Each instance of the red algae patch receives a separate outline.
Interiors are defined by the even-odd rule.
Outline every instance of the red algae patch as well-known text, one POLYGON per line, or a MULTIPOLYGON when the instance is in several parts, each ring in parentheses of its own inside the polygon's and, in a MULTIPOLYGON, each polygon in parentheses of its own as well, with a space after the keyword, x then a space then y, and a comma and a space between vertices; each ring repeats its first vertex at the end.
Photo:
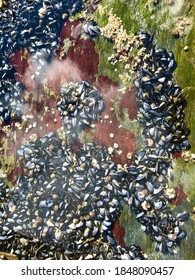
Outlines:
POLYGON ((181 204, 182 204, 183 201, 187 199, 188 196, 187 195, 184 191, 184 189, 182 185, 180 185, 174 188, 175 192, 175 196, 174 199, 172 199, 170 203, 173 205, 177 206, 181 204))
POLYGON ((120 245, 123 247, 127 246, 126 245, 124 240, 125 234, 125 229, 120 225, 120 221, 117 219, 115 222, 113 231, 112 231, 114 236, 116 240, 119 244, 120 245))
MULTIPOLYGON (((105 110, 101 117, 101 120, 96 126, 95 132, 93 134, 94 140, 97 144, 109 147, 113 147, 116 151, 114 157, 112 158, 115 163, 122 164, 130 164, 130 159, 129 155, 135 152, 136 147, 135 138, 134 134, 123 128, 117 119, 113 103, 113 101, 117 102, 117 92, 119 85, 113 82, 106 77, 100 76, 98 80, 97 88, 99 89, 103 97, 105 104, 105 110)), ((134 117, 134 113, 130 116, 134 117)), ((122 102, 121 106, 125 104, 122 102)))
POLYGON ((124 109, 126 108, 128 112, 129 118, 132 119, 132 120, 137 118, 137 106, 135 94, 135 90, 136 89, 132 88, 127 90, 126 91, 123 95, 122 93, 121 96, 119 103, 120 112, 120 116, 123 120, 124 117, 123 110, 124 109))

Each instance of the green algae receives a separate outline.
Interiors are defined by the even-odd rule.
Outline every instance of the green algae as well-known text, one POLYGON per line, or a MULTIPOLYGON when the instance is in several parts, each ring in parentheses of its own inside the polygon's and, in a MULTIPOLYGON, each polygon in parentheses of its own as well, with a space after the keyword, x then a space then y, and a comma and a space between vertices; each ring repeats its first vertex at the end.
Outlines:
POLYGON ((80 142, 84 144, 84 143, 89 142, 93 142, 93 136, 92 131, 84 131, 84 129, 81 133, 81 135, 79 137, 80 142))
POLYGON ((146 252, 150 260, 149 251, 151 251, 151 253, 154 249, 154 245, 150 239, 147 235, 145 235, 135 217, 135 214, 129 210, 128 206, 127 205, 123 205, 123 210, 120 217, 120 223, 123 228, 124 226, 125 231, 125 235, 124 240, 127 246, 133 244, 139 245, 142 249, 145 254, 146 252), (136 231, 136 235, 135 233, 136 231))
POLYGON ((195 167, 194 163, 189 162, 185 162, 180 158, 173 160, 173 168, 174 180, 169 182, 171 187, 175 187, 181 185, 183 186, 184 190, 184 191, 188 196, 188 203, 189 203, 188 207, 190 211, 193 206, 195 206, 193 204, 195 201, 195 167))
POLYGON ((100 37, 100 39, 95 41, 95 48, 96 52, 100 55, 100 61, 99 61, 97 77, 101 75, 105 76, 112 80, 112 81, 117 82, 119 81, 118 75, 118 71, 119 72, 122 70, 120 65, 119 64, 115 65, 112 65, 108 60, 108 58, 112 55, 113 51, 113 43, 108 40, 106 40, 102 37, 100 37))
POLYGON ((195 74, 195 25, 190 31, 184 42, 181 42, 179 46, 177 46, 176 54, 177 64, 177 68, 175 72, 175 74, 176 78, 179 83, 179 84, 183 89, 190 86, 195 88, 195 78, 194 80, 195 74), (189 47, 188 51, 184 51, 185 46, 189 47))
POLYGON ((191 152, 195 153, 195 109, 194 111, 195 105, 195 87, 186 87, 183 91, 183 95, 187 103, 187 105, 185 109, 185 121, 186 125, 190 130, 190 134, 188 138, 191 146, 191 152))

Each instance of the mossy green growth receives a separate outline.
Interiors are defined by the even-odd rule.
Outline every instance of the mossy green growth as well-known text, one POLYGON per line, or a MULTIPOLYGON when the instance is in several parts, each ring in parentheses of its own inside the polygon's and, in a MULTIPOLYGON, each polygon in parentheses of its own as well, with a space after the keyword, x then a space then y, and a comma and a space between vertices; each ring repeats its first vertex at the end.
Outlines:
POLYGON ((93 142, 93 138, 92 131, 87 131, 83 130, 81 133, 81 135, 79 137, 80 142, 84 144, 84 143, 89 142, 93 142))
POLYGON ((182 88, 189 87, 193 87, 195 88, 195 41, 195 26, 193 26, 188 35, 185 41, 180 44, 177 48, 176 56, 177 64, 177 68, 175 72, 175 75, 177 80, 179 84, 182 88), (185 46, 189 48, 186 52, 184 49, 185 46))
POLYGON ((192 245, 190 244, 194 244, 195 240, 195 225, 194 221, 195 217, 195 214, 192 213, 192 209, 195 205, 194 206, 195 196, 195 188, 194 184, 195 180, 195 164, 194 164, 190 162, 186 163, 181 158, 177 159, 173 159, 173 166, 174 180, 171 182, 170 180, 170 186, 173 187, 182 186, 183 188, 184 193, 187 194, 187 199, 186 199, 178 206, 172 211, 176 213, 186 211, 190 214, 190 219, 184 223, 184 229, 187 233, 187 237, 186 239, 182 241, 181 246, 177 254, 173 257, 168 258, 171 259, 195 259, 195 253, 192 245))
POLYGON ((105 26, 107 23, 107 18, 108 12, 112 9, 114 14, 116 14, 122 21, 124 28, 127 32, 132 32, 134 33, 139 30, 142 29, 155 34, 156 39, 157 37, 157 43, 162 43, 168 40, 169 31, 173 26, 173 18, 169 11, 169 7, 166 1, 161 1, 159 5, 156 6, 147 0, 141 0, 143 1, 136 0, 132 1, 118 0, 102 0, 101 4, 104 9, 104 14, 100 16, 100 11, 99 13, 98 9, 94 16, 97 23, 101 26, 105 26))
POLYGON ((169 182, 171 187, 175 187, 181 185, 183 186, 184 190, 184 192, 188 195, 188 199, 189 205, 185 205, 190 209, 187 210, 191 210, 190 207, 193 207, 193 203, 195 200, 195 164, 190 162, 185 162, 180 158, 178 159, 174 159, 173 162, 173 166, 174 180, 169 182))
POLYGON ((124 27, 127 31, 135 32, 141 28, 145 28, 147 24, 147 20, 148 18, 148 21, 152 14, 154 14, 156 10, 156 8, 147 6, 147 0, 141 0, 143 1, 136 0, 132 1, 118 0, 102 0, 101 2, 102 8, 103 6, 105 10, 105 14, 103 16, 99 16, 99 12, 97 12, 97 21, 100 26, 102 26, 106 24, 106 20, 108 12, 112 9, 113 10, 113 14, 116 14, 122 20, 124 27))
POLYGON ((185 109, 185 121, 186 125, 190 130, 190 134, 188 138, 189 141, 191 146, 191 152, 195 153, 195 109, 194 111, 195 105, 195 87, 186 87, 183 91, 183 95, 186 101, 187 105, 185 109))
POLYGON ((113 65, 109 62, 108 58, 112 55, 113 51, 113 43, 108 40, 106 40, 102 37, 100 37, 100 39, 95 41, 95 49, 98 54, 99 54, 100 58, 99 64, 98 67, 98 76, 101 75, 105 76, 109 78, 113 81, 115 82, 119 82, 118 72, 119 74, 121 70, 121 65, 119 64, 113 65))
POLYGON ((154 245, 153 245, 151 240, 150 239, 147 235, 145 235, 140 226, 140 225, 136 219, 134 213, 130 211, 127 205, 123 205, 123 210, 120 216, 120 223, 123 228, 124 226, 125 231, 125 235, 124 240, 127 246, 134 244, 138 245, 142 248, 143 252, 147 254, 150 260, 150 255, 154 249, 154 245), (135 233, 136 231, 136 235, 135 233))

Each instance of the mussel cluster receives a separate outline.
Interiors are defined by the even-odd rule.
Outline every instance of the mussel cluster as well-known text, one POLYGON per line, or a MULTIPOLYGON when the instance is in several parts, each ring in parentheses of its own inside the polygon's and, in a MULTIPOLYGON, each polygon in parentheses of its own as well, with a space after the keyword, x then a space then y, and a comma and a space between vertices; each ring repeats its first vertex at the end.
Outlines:
POLYGON ((84 24, 82 26, 83 33, 88 37, 92 39, 98 38, 101 34, 101 30, 100 28, 95 21, 91 20, 90 21, 84 22, 84 24))
POLYGON ((6 191, 6 184, 4 178, 1 178, 0 176, 0 203, 4 202, 7 196, 6 191))
MULTIPOLYGON (((64 141, 60 140, 54 133, 49 133, 48 135, 34 142, 30 142, 28 146, 22 146, 18 153, 23 160, 24 172, 18 179, 14 187, 10 189, 10 197, 7 203, 4 203, 1 207, 0 232, 1 230, 0 241, 3 241, 3 246, 7 247, 6 252, 11 246, 11 252, 16 255, 21 259, 29 258, 27 249, 21 250, 22 245, 16 236, 22 236, 22 240, 26 239, 26 243, 36 245, 41 242, 44 244, 51 243, 52 248, 48 257, 51 257, 51 252, 60 251, 62 255, 78 256, 88 259, 102 258, 107 259, 144 259, 141 249, 137 246, 132 246, 128 249, 122 248, 115 242, 112 232, 116 219, 120 216, 122 208, 121 201, 124 196, 129 197, 127 187, 126 177, 117 172, 117 166, 111 161, 107 148, 100 147, 93 143, 85 143, 82 148, 75 153, 67 150, 64 141)), ((30 256, 33 257, 31 245, 29 248, 30 256)))
POLYGON ((172 74, 174 70, 175 64, 173 53, 169 52, 165 49, 157 49, 151 42, 151 35, 140 30, 136 35, 142 46, 146 49, 147 58, 144 62, 144 65, 140 67, 138 76, 134 83, 136 87, 136 95, 138 107, 138 119, 143 127, 143 133, 146 143, 145 148, 136 153, 133 164, 128 168, 131 184, 130 182, 131 196, 130 207, 136 214, 136 218, 141 224, 143 231, 156 241, 156 250, 159 250, 165 254, 168 253, 173 254, 175 248, 186 235, 181 228, 182 223, 189 218, 188 213, 181 213, 174 217, 169 209, 168 205, 174 195, 168 187, 168 181, 173 179, 172 168, 172 154, 191 147, 187 139, 188 131, 184 123, 184 104, 180 87, 176 85, 172 78, 172 74))
POLYGON ((22 97, 24 89, 23 85, 15 80, 14 73, 15 75, 15 70, 10 61, 10 55, 16 51, 22 49, 26 49, 29 53, 33 55, 39 50, 45 48, 50 52, 50 56, 54 55, 60 44, 59 37, 63 23, 68 19, 70 15, 73 15, 82 9, 82 0, 61 1, 57 0, 24 0, 18 1, 14 0, 8 2, 5 9, 0 9, 0 52, 2 58, 0 64, 0 117, 3 122, 8 123, 12 120, 20 120, 22 113, 22 97))
POLYGON ((61 86, 60 93, 60 99, 57 105, 58 110, 62 118, 63 123, 66 132, 67 142, 70 145, 77 143, 79 135, 85 127, 90 127, 92 122, 97 122, 99 118, 99 115, 103 112, 104 108, 104 103, 102 98, 100 94, 95 87, 91 85, 86 81, 81 81, 83 82, 71 83, 61 86))

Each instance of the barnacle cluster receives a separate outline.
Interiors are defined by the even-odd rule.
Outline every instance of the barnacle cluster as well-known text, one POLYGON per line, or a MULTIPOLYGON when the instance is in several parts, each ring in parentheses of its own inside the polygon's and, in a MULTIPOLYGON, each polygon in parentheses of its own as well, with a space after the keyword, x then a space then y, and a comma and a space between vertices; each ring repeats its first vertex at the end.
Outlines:
MULTIPOLYGON (((122 84, 122 88, 119 90, 124 92, 132 83, 133 79, 134 79, 139 68, 144 64, 147 59, 147 52, 143 42, 138 37, 139 30, 136 34, 131 32, 127 32, 124 28, 121 19, 116 16, 111 9, 108 13, 108 21, 107 25, 101 28, 102 34, 105 38, 113 43, 113 51, 112 55, 108 58, 109 62, 113 65, 115 65, 119 63, 122 64, 125 71, 120 70, 118 74, 122 84)), ((150 40, 152 43, 152 36, 148 35, 144 40, 150 40)), ((117 68, 114 69, 117 71, 117 68)))

